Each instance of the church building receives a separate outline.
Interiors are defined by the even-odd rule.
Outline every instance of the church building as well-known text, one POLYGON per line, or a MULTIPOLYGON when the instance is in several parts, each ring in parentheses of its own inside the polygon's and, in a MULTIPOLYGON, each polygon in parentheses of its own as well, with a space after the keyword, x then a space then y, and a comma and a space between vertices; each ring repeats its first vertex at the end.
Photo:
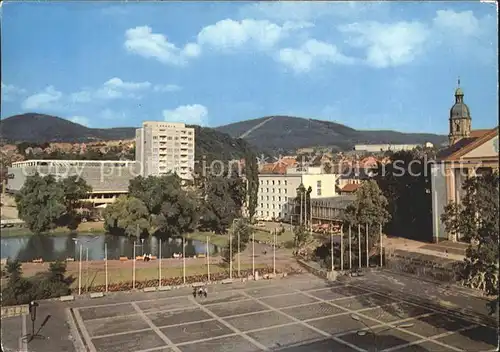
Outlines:
POLYGON ((462 184, 466 178, 479 176, 499 170, 499 147, 498 128, 474 130, 472 128, 472 119, 469 107, 464 103, 464 93, 458 80, 458 87, 455 91, 455 103, 450 110, 449 125, 449 146, 438 153, 435 164, 432 165, 431 174, 432 194, 433 238, 436 243, 443 240, 460 241, 460 235, 447 234, 440 217, 444 212, 444 207, 451 202, 460 203, 463 196, 462 184))

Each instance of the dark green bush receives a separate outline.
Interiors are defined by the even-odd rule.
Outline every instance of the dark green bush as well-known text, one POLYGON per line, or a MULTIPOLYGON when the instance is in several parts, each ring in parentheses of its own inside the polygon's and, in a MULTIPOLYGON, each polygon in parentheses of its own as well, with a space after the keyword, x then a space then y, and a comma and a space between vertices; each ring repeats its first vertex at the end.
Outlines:
POLYGON ((2 291, 2 305, 9 305, 26 304, 33 300, 38 300, 52 298, 70 294, 70 286, 73 280, 72 277, 65 277, 66 269, 66 263, 58 261, 50 264, 49 271, 44 273, 40 273, 29 279, 22 277, 21 263, 17 261, 8 261, 5 269, 8 276, 8 283, 2 291))

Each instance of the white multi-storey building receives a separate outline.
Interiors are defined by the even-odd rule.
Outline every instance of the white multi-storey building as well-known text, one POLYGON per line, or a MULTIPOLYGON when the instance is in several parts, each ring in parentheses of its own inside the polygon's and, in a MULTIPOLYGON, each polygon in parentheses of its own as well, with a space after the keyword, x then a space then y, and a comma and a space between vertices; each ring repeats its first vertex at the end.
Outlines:
POLYGON ((321 168, 315 168, 311 167, 301 170, 294 167, 287 167, 285 174, 267 173, 263 173, 259 174, 259 184, 258 201, 255 218, 263 220, 280 219, 287 219, 291 214, 290 203, 289 201, 295 199, 297 195, 297 189, 302 183, 307 190, 310 186, 312 190, 311 198, 316 199, 328 198, 337 196, 335 185, 338 175, 321 173, 321 168))
POLYGON ((156 176, 174 172, 182 179, 192 179, 192 175, 194 168, 195 146, 195 135, 194 128, 186 127, 184 123, 165 122, 153 121, 144 121, 141 129, 136 129, 136 159, 141 165, 144 176, 154 175, 156 176))

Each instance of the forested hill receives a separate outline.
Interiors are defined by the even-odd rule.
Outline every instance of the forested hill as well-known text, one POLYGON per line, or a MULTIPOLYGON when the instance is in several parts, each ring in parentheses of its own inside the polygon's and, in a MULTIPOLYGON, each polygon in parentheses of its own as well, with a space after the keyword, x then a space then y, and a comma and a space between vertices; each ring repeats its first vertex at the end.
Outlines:
MULTIPOLYGON (((125 140, 134 139, 136 127, 129 127, 101 129, 87 127, 56 116, 29 113, 10 117, 0 121, 0 130, 3 143, 16 143, 27 142, 35 144, 42 144, 50 142, 68 142, 77 143, 114 140, 125 140)), ((201 160, 203 156, 211 160, 217 159, 224 160, 243 158, 246 152, 253 148, 244 140, 237 138, 233 138, 227 134, 210 128, 197 126, 189 126, 195 128, 195 148, 196 158, 201 160)))

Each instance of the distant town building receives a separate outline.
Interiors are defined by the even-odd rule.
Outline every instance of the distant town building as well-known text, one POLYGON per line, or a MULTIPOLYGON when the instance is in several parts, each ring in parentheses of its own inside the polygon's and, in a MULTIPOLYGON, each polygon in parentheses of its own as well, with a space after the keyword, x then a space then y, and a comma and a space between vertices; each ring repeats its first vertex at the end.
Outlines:
POLYGON ((144 121, 141 129, 136 129, 136 161, 140 163, 145 176, 153 175, 155 176, 164 175, 170 173, 175 173, 182 179, 188 180, 193 178, 195 151, 195 135, 194 128, 186 127, 184 123, 149 121, 144 121))
POLYGON ((462 185, 467 177, 473 177, 499 170, 499 146, 498 127, 492 129, 472 130, 472 121, 469 108, 464 102, 462 89, 458 87, 455 92, 455 103, 450 111, 449 124, 449 140, 451 145, 446 149, 438 153, 436 163, 432 164, 431 173, 433 222, 433 237, 435 241, 445 240, 460 241, 460 234, 448 234, 441 220, 445 206, 452 202, 460 203, 464 195, 462 185))
POLYGON ((42 176, 52 175, 57 179, 62 179, 71 176, 78 176, 85 180, 92 187, 92 191, 85 200, 91 203, 95 206, 102 206, 113 202, 119 195, 128 193, 128 188, 130 180, 141 174, 140 165, 134 161, 108 161, 86 160, 29 160, 27 161, 15 162, 8 169, 8 179, 6 191, 10 193, 16 193, 22 188, 27 177, 37 173, 42 176))
POLYGON ((356 144, 354 148, 355 151, 374 152, 372 153, 380 152, 391 151, 395 152, 405 150, 412 150, 416 148, 432 148, 434 144, 427 142, 423 144, 356 144))

